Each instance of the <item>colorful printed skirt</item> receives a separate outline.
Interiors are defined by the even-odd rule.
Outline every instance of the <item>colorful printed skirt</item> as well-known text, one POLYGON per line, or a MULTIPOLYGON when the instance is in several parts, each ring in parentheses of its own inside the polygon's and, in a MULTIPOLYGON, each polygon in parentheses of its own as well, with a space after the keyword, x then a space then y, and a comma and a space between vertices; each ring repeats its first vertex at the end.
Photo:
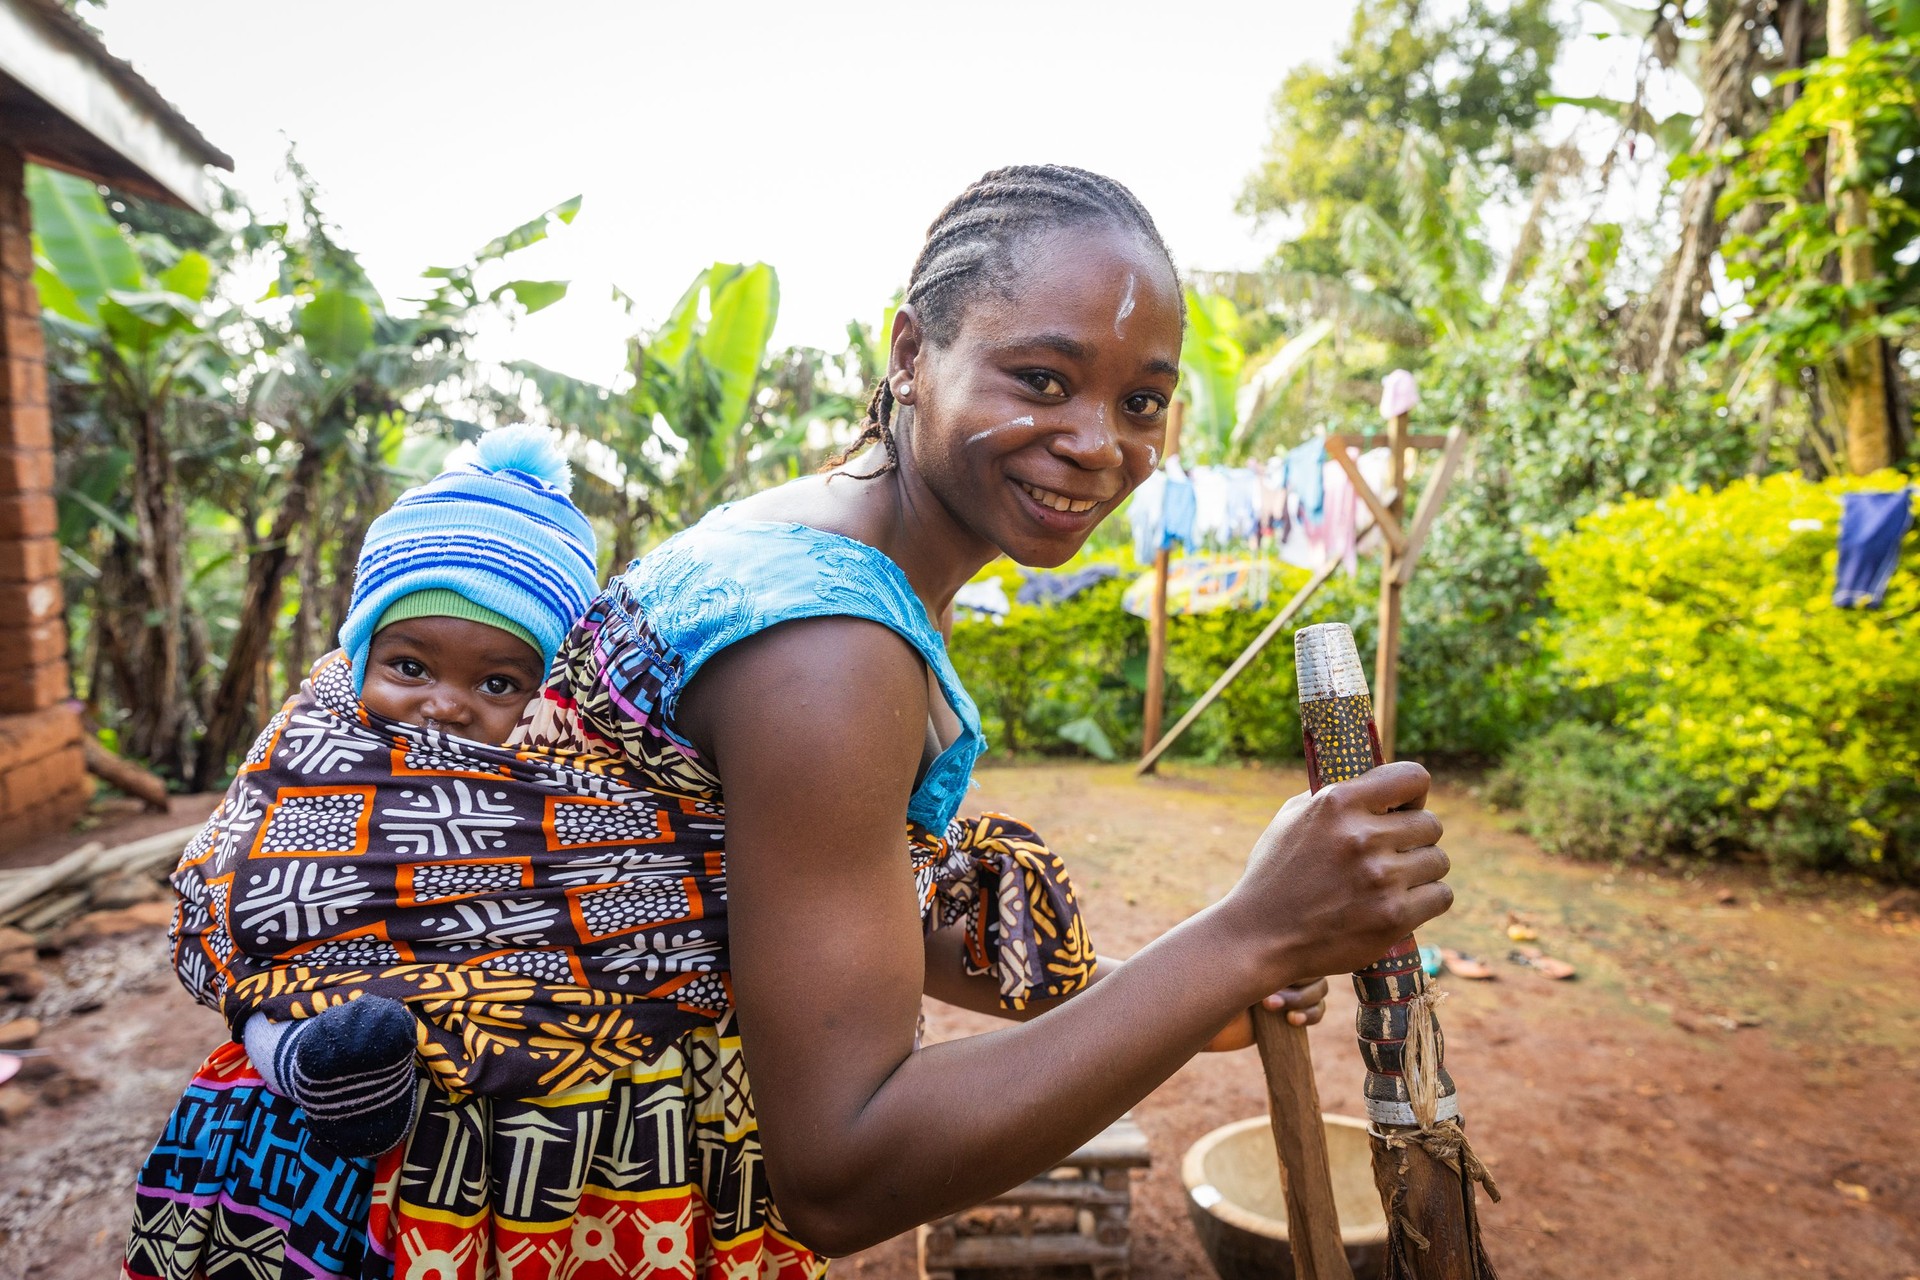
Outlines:
POLYGON ((770 1200, 739 1042, 729 1019, 688 1033, 652 1063, 636 1064, 597 1084, 534 1099, 454 1098, 427 1085, 415 1131, 402 1146, 376 1159, 342 1159, 309 1138, 300 1109, 267 1090, 239 1044, 224 1044, 209 1057, 187 1089, 140 1173, 124 1275, 144 1280, 592 1280, 682 1277, 692 1280, 813 1280, 827 1265, 785 1234, 770 1200))

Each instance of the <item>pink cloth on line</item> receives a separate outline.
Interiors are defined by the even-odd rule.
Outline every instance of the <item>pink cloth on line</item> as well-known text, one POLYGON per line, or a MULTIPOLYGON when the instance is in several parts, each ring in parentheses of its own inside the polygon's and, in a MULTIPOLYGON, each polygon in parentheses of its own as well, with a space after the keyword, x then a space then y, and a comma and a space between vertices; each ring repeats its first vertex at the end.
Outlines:
POLYGON ((1357 494, 1345 470, 1336 462, 1328 460, 1323 475, 1323 519, 1318 528, 1311 531, 1323 550, 1323 562, 1340 559, 1349 575, 1357 569, 1356 541, 1357 494))
POLYGON ((1411 412, 1418 402, 1418 390, 1412 374, 1404 369, 1396 369, 1383 379, 1380 411, 1383 417, 1390 418, 1411 412))

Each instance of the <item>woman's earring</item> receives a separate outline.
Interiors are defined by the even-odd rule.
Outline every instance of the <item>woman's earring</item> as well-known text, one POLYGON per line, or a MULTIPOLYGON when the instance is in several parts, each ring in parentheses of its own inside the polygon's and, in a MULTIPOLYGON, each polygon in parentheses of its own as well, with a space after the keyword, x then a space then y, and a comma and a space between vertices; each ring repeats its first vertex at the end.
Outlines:
POLYGON ((912 392, 912 382, 910 380, 902 382, 896 395, 896 399, 904 401, 912 392))

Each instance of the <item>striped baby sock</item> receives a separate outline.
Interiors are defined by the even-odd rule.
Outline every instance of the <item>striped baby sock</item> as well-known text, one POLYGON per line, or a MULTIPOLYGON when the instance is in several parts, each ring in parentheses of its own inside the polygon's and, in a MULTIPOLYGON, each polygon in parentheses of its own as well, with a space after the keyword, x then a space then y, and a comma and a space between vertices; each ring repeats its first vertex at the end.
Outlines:
POLYGON ((401 1002, 386 997, 364 996, 327 1009, 312 1018, 276 1023, 257 1013, 246 1022, 242 1036, 249 1056, 270 1090, 302 1107, 311 1135, 342 1156, 372 1156, 386 1151, 403 1139, 412 1125, 416 1104, 416 1020, 401 1002))

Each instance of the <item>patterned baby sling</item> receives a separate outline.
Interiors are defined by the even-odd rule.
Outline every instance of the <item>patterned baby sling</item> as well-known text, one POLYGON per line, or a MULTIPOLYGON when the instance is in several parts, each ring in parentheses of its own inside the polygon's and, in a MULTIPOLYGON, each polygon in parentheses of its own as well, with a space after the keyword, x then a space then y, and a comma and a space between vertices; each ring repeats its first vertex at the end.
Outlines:
MULTIPOLYGON (((402 999, 422 1021, 422 1062, 448 1093, 519 1097, 562 1091, 651 1058, 690 1028, 715 1021, 730 1008, 723 811, 716 778, 678 744, 613 712, 582 711, 607 693, 608 621, 636 624, 618 581, 577 629, 516 736, 525 744, 494 747, 376 717, 359 704, 347 658, 329 654, 261 732, 222 801, 185 852, 172 880, 180 898, 172 933, 177 974, 198 1000, 220 1011, 235 1030, 256 1010, 279 1020, 302 1018, 362 993, 402 999)), ((1095 960, 1064 865, 1028 827, 995 814, 954 820, 939 834, 910 823, 905 837, 927 930, 965 923, 969 971, 996 975, 1003 1004, 1013 1009, 1081 987, 1095 960)))

